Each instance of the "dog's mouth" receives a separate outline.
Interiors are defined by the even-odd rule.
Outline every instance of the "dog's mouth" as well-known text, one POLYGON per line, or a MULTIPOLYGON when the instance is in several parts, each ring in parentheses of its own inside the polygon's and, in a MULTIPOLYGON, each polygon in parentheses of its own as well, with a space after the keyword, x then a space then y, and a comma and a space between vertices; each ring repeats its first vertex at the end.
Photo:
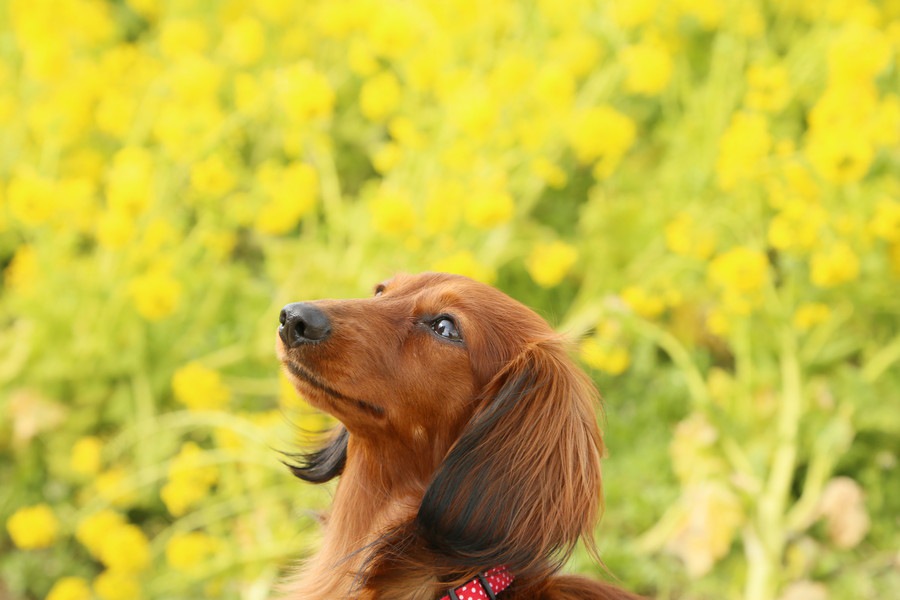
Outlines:
POLYGON ((351 397, 337 390, 319 377, 307 367, 291 359, 285 355, 280 356, 281 361, 288 373, 296 379, 321 392, 333 398, 354 406, 365 412, 377 417, 384 417, 384 409, 368 402, 351 397))

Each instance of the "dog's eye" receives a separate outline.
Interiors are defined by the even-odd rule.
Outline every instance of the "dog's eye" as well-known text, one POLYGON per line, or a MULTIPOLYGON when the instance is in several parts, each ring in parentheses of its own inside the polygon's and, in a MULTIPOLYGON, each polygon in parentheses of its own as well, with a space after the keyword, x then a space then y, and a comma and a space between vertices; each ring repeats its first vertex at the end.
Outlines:
POLYGON ((432 330, 437 334, 447 339, 457 341, 462 339, 456 325, 452 319, 446 316, 442 316, 432 321, 431 326, 432 330))

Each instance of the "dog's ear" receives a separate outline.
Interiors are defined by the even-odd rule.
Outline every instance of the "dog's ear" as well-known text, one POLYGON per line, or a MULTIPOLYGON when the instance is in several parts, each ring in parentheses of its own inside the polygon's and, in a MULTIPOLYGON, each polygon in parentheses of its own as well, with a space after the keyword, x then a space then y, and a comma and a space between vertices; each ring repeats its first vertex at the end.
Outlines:
POLYGON ((345 427, 340 426, 328 442, 318 450, 308 453, 285 454, 289 460, 284 462, 295 476, 305 481, 313 483, 324 483, 340 475, 343 471, 346 462, 349 433, 345 427))
POLYGON ((468 565, 476 564, 484 568, 505 564, 516 576, 527 580, 542 577, 559 567, 571 553, 580 536, 593 549, 593 529, 602 504, 600 462, 603 449, 595 411, 598 398, 591 380, 568 358, 563 343, 556 339, 536 343, 515 359, 487 385, 480 399, 480 407, 440 466, 426 492, 417 515, 417 532, 437 556, 468 565))

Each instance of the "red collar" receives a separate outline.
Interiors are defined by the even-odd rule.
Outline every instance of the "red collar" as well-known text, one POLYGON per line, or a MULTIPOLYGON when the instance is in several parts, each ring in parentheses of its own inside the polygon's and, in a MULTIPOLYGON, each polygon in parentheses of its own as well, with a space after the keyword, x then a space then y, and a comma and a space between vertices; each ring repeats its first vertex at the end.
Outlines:
POLYGON ((497 594, 507 588, 512 582, 514 577, 505 566, 493 568, 477 576, 470 581, 442 596, 440 600, 495 600, 497 594))

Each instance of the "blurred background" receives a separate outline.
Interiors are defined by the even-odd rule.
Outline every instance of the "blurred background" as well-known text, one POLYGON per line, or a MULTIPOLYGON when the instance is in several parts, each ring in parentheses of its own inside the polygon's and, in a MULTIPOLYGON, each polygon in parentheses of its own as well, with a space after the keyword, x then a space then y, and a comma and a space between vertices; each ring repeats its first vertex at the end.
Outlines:
POLYGON ((329 427, 281 378, 273 350, 278 311, 289 300, 370 295, 373 285, 399 271, 445 270, 490 283, 531 306, 578 341, 578 353, 604 395, 606 514, 597 528, 606 570, 579 553, 568 567, 661 599, 821 600, 886 598, 900 590, 900 299, 900 1, 834 0, 522 0, 0 0, 0 599, 264 599, 282 573, 318 543, 314 512, 329 505, 329 490, 300 483, 279 462, 300 447, 303 431, 329 427))

